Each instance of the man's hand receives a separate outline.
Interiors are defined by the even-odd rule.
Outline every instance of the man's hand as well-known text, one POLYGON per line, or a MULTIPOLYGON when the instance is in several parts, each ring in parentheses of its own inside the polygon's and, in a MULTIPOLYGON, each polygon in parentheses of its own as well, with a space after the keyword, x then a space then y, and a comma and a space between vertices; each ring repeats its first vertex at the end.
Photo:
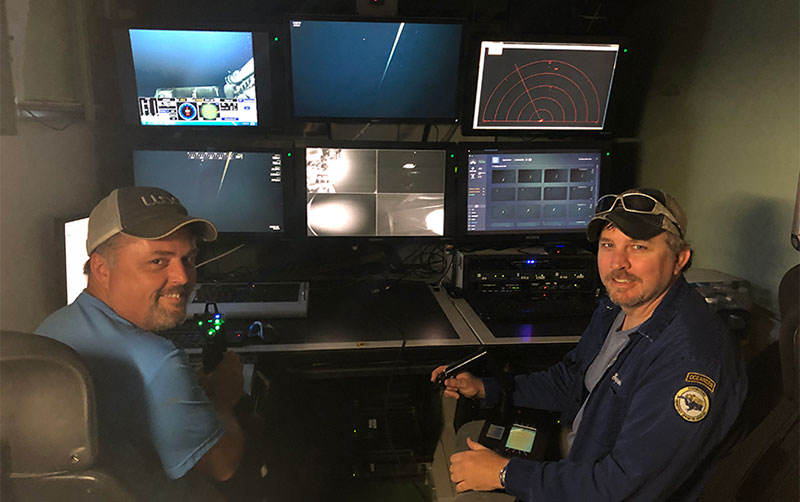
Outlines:
POLYGON ((201 371, 198 376, 199 382, 204 389, 209 399, 217 406, 221 406, 228 409, 232 409, 242 397, 244 381, 243 378, 243 366, 237 353, 228 351, 224 354, 222 359, 215 369, 210 374, 206 374, 201 371))
MULTIPOLYGON (((444 381, 445 387, 443 394, 448 397, 457 398, 461 396, 469 398, 477 397, 481 398, 485 398, 485 391, 483 381, 468 372, 463 372, 458 374, 453 378, 448 379, 444 381)), ((431 382, 435 382, 439 374, 443 373, 447 366, 443 365, 434 369, 431 375, 431 382)))
POLYGON ((467 438, 467 444, 471 450, 453 454, 450 458, 450 480, 456 484, 457 492, 462 492, 470 490, 481 491, 489 491, 502 488, 499 478, 499 473, 509 460, 499 455, 480 444, 467 438))

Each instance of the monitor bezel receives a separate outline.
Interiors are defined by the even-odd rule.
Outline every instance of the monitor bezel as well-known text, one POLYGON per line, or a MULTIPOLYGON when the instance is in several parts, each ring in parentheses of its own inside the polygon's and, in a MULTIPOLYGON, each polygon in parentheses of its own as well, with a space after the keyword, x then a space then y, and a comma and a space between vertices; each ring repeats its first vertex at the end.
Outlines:
POLYGON ((277 153, 281 155, 281 183, 283 202, 282 231, 264 231, 236 232, 219 230, 219 237, 223 240, 237 239, 246 242, 257 242, 263 240, 286 240, 294 237, 296 225, 295 205, 294 201, 295 191, 296 169, 292 145, 285 142, 277 143, 270 145, 261 144, 254 146, 245 140, 239 143, 233 142, 217 142, 213 144, 193 142, 155 142, 141 143, 132 147, 130 153, 131 170, 130 175, 130 185, 135 186, 135 180, 134 151, 171 151, 186 152, 190 151, 219 152, 229 151, 259 153, 277 153))
POLYGON ((598 196, 607 193, 612 186, 612 169, 613 151, 611 141, 536 141, 534 142, 504 142, 500 143, 478 142, 459 143, 459 165, 464 166, 457 177, 456 184, 456 194, 457 198, 455 239, 458 244, 467 247, 475 246, 496 245, 503 247, 510 247, 514 245, 543 245, 556 242, 566 242, 584 246, 589 244, 585 234, 585 229, 539 229, 527 231, 514 230, 504 231, 489 231, 467 232, 467 223, 468 155, 472 152, 540 153, 599 152, 601 155, 598 192, 598 196))
POLYGON ((458 124, 462 118, 463 87, 465 43, 468 28, 465 19, 454 18, 384 17, 366 17, 307 14, 287 14, 284 23, 288 37, 287 52, 286 88, 289 113, 294 122, 359 123, 382 124, 388 123, 413 124, 458 124), (396 23, 401 22, 408 23, 457 25, 461 27, 461 32, 458 57, 458 66, 455 89, 455 110, 452 117, 386 117, 352 116, 346 117, 315 115, 297 115, 294 106, 294 83, 292 53, 292 41, 290 25, 292 21, 320 21, 370 23, 396 23))
POLYGON ((459 154, 456 143, 438 142, 354 141, 331 141, 318 141, 296 142, 295 154, 296 190, 294 200, 296 201, 295 212, 297 216, 297 238, 311 242, 335 241, 356 243, 365 241, 384 242, 416 242, 429 243, 449 241, 453 238, 457 219, 456 208, 456 176, 459 154), (334 148, 372 150, 381 149, 414 150, 441 150, 445 151, 444 208, 445 215, 443 235, 402 235, 396 236, 362 235, 334 235, 318 236, 308 235, 308 227, 306 210, 307 206, 306 155, 307 148, 334 148))
POLYGON ((508 36, 507 34, 482 32, 471 35, 465 51, 465 61, 466 73, 462 83, 463 91, 461 130, 464 136, 491 136, 552 139, 572 138, 579 141, 601 140, 610 137, 617 126, 617 117, 622 86, 629 64, 629 40, 619 37, 575 36, 546 36, 518 35, 508 36), (473 128, 473 122, 477 97, 478 75, 482 42, 524 43, 592 45, 604 45, 615 44, 619 46, 609 93, 604 124, 601 129, 577 128, 551 128, 509 129, 473 128))
POLYGON ((222 22, 207 23, 197 22, 188 23, 176 22, 117 22, 111 26, 111 37, 114 48, 116 75, 121 102, 122 118, 125 127, 137 131, 152 131, 152 135, 162 135, 169 131, 178 136, 183 130, 191 134, 216 137, 247 135, 262 136, 265 132, 282 130, 289 121, 288 110, 285 103, 286 64, 284 58, 286 38, 279 20, 267 20, 259 23, 244 23, 222 22), (224 126, 203 124, 193 125, 142 125, 138 110, 138 94, 129 33, 130 29, 154 30, 248 32, 252 34, 254 65, 256 80, 257 125, 243 126, 224 126), (257 45, 258 40, 264 41, 265 45, 257 45), (259 86, 260 81, 268 84, 259 86))

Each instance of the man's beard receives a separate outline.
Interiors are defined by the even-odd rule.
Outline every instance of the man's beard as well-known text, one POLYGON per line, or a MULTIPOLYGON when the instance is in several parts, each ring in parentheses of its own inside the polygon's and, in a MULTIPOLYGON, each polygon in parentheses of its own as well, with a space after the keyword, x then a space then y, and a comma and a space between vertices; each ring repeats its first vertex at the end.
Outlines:
POLYGON ((155 295, 154 303, 148 313, 146 320, 147 327, 145 327, 148 331, 155 332, 165 331, 176 327, 182 324, 186 318, 186 308, 188 304, 190 294, 193 288, 191 285, 175 288, 168 291, 160 291, 155 295), (159 302, 160 297, 176 293, 181 294, 182 305, 177 309, 173 310, 164 308, 159 302))
POLYGON ((625 294, 617 295, 612 287, 607 286, 610 284, 614 284, 613 280, 628 280, 632 282, 636 282, 641 283, 638 277, 621 272, 612 272, 603 277, 602 283, 606 285, 606 289, 612 302, 617 305, 624 308, 635 308, 645 304, 650 300, 645 291, 641 291, 637 296, 630 298, 625 298, 625 294))

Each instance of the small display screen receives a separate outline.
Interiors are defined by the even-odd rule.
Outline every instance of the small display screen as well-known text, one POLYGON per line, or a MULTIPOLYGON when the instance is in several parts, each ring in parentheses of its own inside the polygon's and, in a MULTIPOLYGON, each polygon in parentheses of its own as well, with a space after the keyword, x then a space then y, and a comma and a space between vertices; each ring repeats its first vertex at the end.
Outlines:
POLYGON ((130 29, 129 33, 138 100, 138 114, 142 125, 206 126, 257 126, 256 81, 252 32, 143 29, 130 29))
POLYGON ((151 186, 165 189, 177 197, 192 216, 206 218, 216 225, 220 232, 275 233, 283 231, 284 209, 284 195, 282 185, 282 154, 277 152, 135 150, 134 155, 134 177, 136 186, 151 186))
POLYGON ((619 46, 615 44, 569 44, 484 41, 481 46, 475 104, 472 127, 476 130, 603 130, 619 46))
POLYGON ((530 427, 517 424, 514 424, 511 429, 505 446, 507 448, 529 453, 532 451, 533 446, 537 431, 535 428, 530 427))
POLYGON ((445 150, 404 149, 331 148, 306 148, 306 204, 307 236, 442 236, 444 232, 444 213, 446 154, 445 150))
POLYGON ((504 432, 505 432, 505 427, 493 424, 491 424, 488 428, 486 435, 489 438, 497 440, 501 440, 504 432))

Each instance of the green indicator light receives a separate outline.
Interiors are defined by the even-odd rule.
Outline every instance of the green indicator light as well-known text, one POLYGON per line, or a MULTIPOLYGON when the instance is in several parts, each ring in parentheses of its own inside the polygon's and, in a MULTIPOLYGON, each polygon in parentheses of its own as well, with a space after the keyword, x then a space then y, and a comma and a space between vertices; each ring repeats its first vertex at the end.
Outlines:
POLYGON ((213 336, 215 334, 215 330, 211 329, 212 330, 208 330, 208 334, 209 336, 213 336))
POLYGON ((606 156, 610 156, 612 154, 610 152, 606 152, 606 156))
POLYGON ((221 324, 221 321, 220 320, 216 320, 215 319, 214 324, 217 325, 221 324))
POLYGON ((219 331, 221 328, 221 326, 217 326, 213 329, 216 331, 219 331))
POLYGON ((628 51, 628 50, 626 47, 624 50, 623 48, 623 53, 627 53, 628 51))
POLYGON ((456 155, 451 153, 450 156, 450 158, 454 158, 455 156, 456 155))
POLYGON ((289 151, 287 154, 287 157, 291 157, 292 155, 291 151, 290 153, 289 151))
POLYGON ((203 322, 202 321, 198 321, 198 325, 201 326, 203 325, 203 322))
POLYGON ((273 40, 276 42, 278 42, 279 38, 278 36, 275 36, 273 40))
POLYGON ((454 166, 454 173, 456 173, 457 175, 458 167, 456 166, 454 166))

